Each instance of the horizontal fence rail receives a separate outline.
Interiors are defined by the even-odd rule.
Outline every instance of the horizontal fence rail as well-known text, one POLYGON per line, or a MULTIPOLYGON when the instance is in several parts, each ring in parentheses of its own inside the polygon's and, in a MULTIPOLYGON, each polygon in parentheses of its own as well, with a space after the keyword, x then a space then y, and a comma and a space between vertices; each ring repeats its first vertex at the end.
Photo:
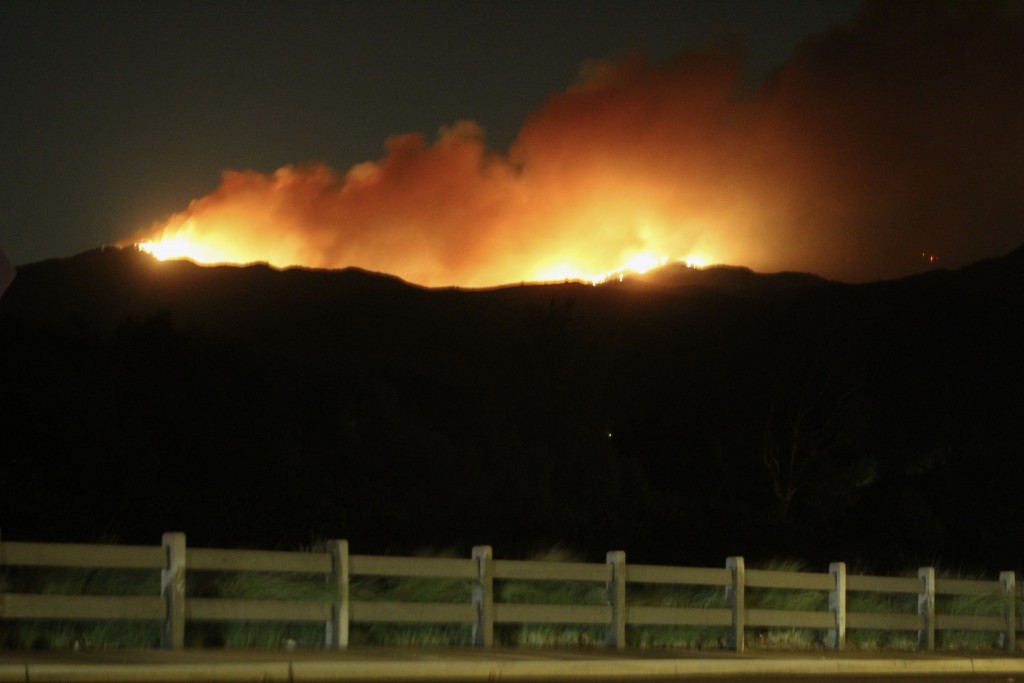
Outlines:
POLYGON ((719 568, 627 564, 624 551, 609 552, 605 563, 495 560, 490 546, 475 546, 470 559, 350 555, 347 540, 330 541, 322 552, 297 552, 187 548, 184 533, 167 533, 161 546, 134 546, 0 542, 0 577, 11 568, 40 568, 126 570, 159 573, 159 595, 70 595, 0 592, 0 620, 138 620, 160 623, 162 648, 183 649, 186 622, 267 621, 323 624, 327 648, 347 647, 351 623, 460 624, 471 627, 475 645, 493 646, 495 624, 564 624, 604 626, 608 646, 624 648, 628 626, 717 627, 728 633, 726 644, 737 652, 745 649, 748 629, 806 629, 824 632, 830 648, 843 650, 848 629, 916 632, 919 649, 935 649, 936 631, 984 631, 998 633, 1001 646, 1013 652, 1021 625, 1015 609, 1018 591, 1013 571, 1002 572, 996 581, 936 577, 934 568, 921 568, 914 577, 847 575, 845 563, 832 563, 824 573, 746 568, 742 557, 731 557, 719 568), (186 575, 221 572, 322 576, 329 599, 271 599, 189 596, 186 590, 186 575), (353 578, 376 580, 448 580, 465 584, 468 598, 465 602, 419 602, 388 599, 350 599, 353 578), (564 582, 602 587, 604 604, 535 604, 500 600, 495 587, 522 582, 564 582), (645 587, 689 587, 722 592, 719 606, 647 605, 636 599, 645 587), (793 591, 820 596, 827 609, 772 609, 755 600, 766 591, 793 591), (911 605, 904 613, 849 611, 847 599, 866 594, 894 596, 911 605), (944 601, 964 595, 987 601, 985 613, 950 613, 943 610, 944 601))

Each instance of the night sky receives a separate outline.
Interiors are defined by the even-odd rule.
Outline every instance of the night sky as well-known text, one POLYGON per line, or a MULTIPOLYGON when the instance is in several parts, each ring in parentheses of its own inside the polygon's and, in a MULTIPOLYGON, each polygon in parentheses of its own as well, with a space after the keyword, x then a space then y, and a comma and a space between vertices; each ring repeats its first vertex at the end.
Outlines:
MULTIPOLYGON (((922 269, 921 254, 941 254, 943 266, 1001 254, 1023 241, 1024 3, 869 3, 844 0, 782 2, 709 0, 684 2, 5 2, 0 10, 0 59, 4 91, 0 244, 17 265, 125 240, 210 194, 269 192, 266 173, 300 164, 292 185, 309 185, 304 164, 317 163, 316 205, 330 186, 339 206, 268 228, 235 226, 234 240, 267 243, 266 229, 314 235, 303 248, 307 265, 362 265, 432 284, 487 283, 485 251, 535 254, 553 244, 563 251, 589 239, 621 246, 603 262, 648 246, 676 259, 688 249, 710 250, 712 258, 767 270, 803 269, 850 281, 894 276, 922 269), (401 145, 385 142, 406 134, 408 156, 440 155, 444 129, 459 151, 476 145, 473 164, 488 167, 485 187, 446 189, 460 213, 440 209, 436 190, 407 209, 421 219, 414 229, 375 219, 375 205, 395 206, 393 195, 340 199, 354 164, 376 162, 374 182, 406 200, 422 185, 394 180, 401 145), (645 205, 664 230, 686 232, 686 240, 641 241, 647 225, 634 225, 623 240, 598 223, 559 232, 550 226, 567 211, 546 199, 563 176, 572 206, 646 174, 658 179, 658 191, 623 189, 623 201, 645 205), (528 230, 558 232, 554 243, 508 236, 510 218, 540 206, 528 230), (224 170, 255 171, 225 186, 220 177, 224 170), (372 255, 396 246, 402 259, 381 261, 372 255), (721 99, 704 97, 720 79, 726 84, 721 99), (701 188, 667 198, 663 187, 701 188), (510 176, 495 190, 494 174, 510 176)), ((432 177, 449 175, 433 166, 415 172, 432 177)))

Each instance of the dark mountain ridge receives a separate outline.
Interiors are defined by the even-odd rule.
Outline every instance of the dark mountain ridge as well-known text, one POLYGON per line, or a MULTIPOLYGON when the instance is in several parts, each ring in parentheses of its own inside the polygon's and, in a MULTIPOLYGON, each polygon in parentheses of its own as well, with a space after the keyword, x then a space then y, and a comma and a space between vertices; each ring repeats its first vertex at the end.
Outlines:
MULTIPOLYGON (((819 287, 838 284, 812 274, 795 272, 757 273, 745 267, 724 265, 714 265, 700 268, 681 263, 665 265, 642 274, 627 275, 620 281, 623 285, 674 287, 701 287, 734 291, 767 291, 792 290, 819 287)), ((609 285, 613 286, 617 283, 613 281, 609 285)))
POLYGON ((726 554, 860 561, 903 568, 924 560, 1007 569, 1020 563, 1021 532, 995 521, 1019 513, 1020 435, 1024 410, 1024 249, 956 271, 933 271, 894 281, 849 286, 798 273, 765 275, 738 268, 670 268, 597 286, 574 283, 512 286, 485 290, 426 289, 366 271, 275 270, 264 265, 203 267, 187 262, 160 262, 133 249, 106 249, 25 266, 0 303, 0 433, 0 525, 7 539, 153 541, 164 530, 185 530, 195 543, 292 547, 322 537, 348 537, 362 552, 492 543, 506 556, 557 542, 597 555, 623 547, 638 561, 718 563, 726 554))

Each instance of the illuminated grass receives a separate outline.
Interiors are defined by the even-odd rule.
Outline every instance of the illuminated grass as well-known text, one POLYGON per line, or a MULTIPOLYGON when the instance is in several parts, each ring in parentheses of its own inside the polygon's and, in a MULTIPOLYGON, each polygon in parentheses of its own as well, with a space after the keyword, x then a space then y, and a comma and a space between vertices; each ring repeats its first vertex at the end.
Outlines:
MULTIPOLYGON (((847 613, 917 614, 917 596, 910 594, 887 594, 854 592, 847 595, 847 613)), ((917 631, 893 631, 870 629, 855 629, 847 631, 847 644, 850 648, 866 650, 916 650, 918 646, 917 631)), ((1002 616, 1005 601, 1000 596, 980 596, 976 595, 956 596, 936 595, 936 615, 1002 616)), ((973 651, 999 649, 1002 635, 995 631, 937 630, 936 635, 936 648, 973 651)), ((936 573, 939 578, 974 580, 992 580, 986 577, 944 570, 936 573)), ((1018 596, 1016 608, 1018 613, 1024 601, 1018 596)), ((917 576, 915 571, 907 576, 917 576)))
MULTIPOLYGON (((627 644, 632 647, 645 648, 722 649, 731 630, 725 627, 691 626, 644 626, 627 626, 627 644)), ((677 607, 719 609, 728 607, 725 590, 721 588, 695 586, 639 585, 628 586, 627 597, 629 604, 660 607, 677 607)))
MULTIPOLYGON (((159 645, 160 623, 132 620, 80 621, 28 620, 0 621, 0 647, 7 649, 103 649, 155 647, 159 645)), ((0 581, 0 591, 34 593, 53 595, 158 595, 160 591, 159 576, 151 572, 98 569, 54 569, 29 572, 18 568, 7 571, 0 581)))
MULTIPOLYGON (((212 624, 199 624, 195 634, 189 633, 187 624, 187 635, 199 641, 196 646, 206 646, 219 639, 224 648, 252 648, 277 649, 286 647, 311 648, 323 647, 325 639, 325 628, 323 624, 291 622, 255 622, 241 621, 212 624)), ((213 597, 236 599, 299 600, 332 604, 338 594, 320 577, 300 574, 278 573, 226 573, 218 572, 212 582, 213 597)))
MULTIPOLYGON (((574 581, 536 581, 505 580, 495 582, 495 600, 502 603, 560 605, 589 605, 602 606, 608 604, 604 585, 592 582, 574 581)), ((528 624, 500 624, 495 627, 495 644, 514 647, 570 647, 605 646, 606 628, 601 625, 579 624, 528 624)), ((556 562, 580 562, 581 558, 566 548, 553 548, 528 557, 533 561, 556 562)))
MULTIPOLYGON (((350 599, 364 601, 422 602, 436 603, 470 603, 472 598, 473 582, 460 579, 404 577, 362 577, 353 580, 350 585, 350 599)), ((381 623, 359 624, 350 625, 350 643, 354 645, 441 646, 469 646, 472 642, 472 626, 467 624, 403 624, 381 623)), ((438 557, 459 557, 453 551, 421 553, 421 556, 438 557)))
MULTIPOLYGON (((999 596, 985 596, 981 595, 955 596, 937 595, 936 600, 936 614, 983 616, 1002 616, 1005 605, 1004 599, 999 596)), ((1002 634, 991 631, 973 631, 945 630, 937 632, 937 647, 945 649, 960 649, 979 650, 1000 648, 1002 634)), ((973 580, 986 579, 984 577, 962 573, 943 572, 941 578, 973 580)), ((1021 608, 1018 603, 1017 612, 1021 608)))
MULTIPOLYGON (((812 590, 761 588, 747 588, 745 593, 747 609, 756 609, 824 612, 828 610, 828 595, 826 591, 812 590)), ((790 628, 756 628, 747 633, 748 641, 754 647, 773 647, 791 649, 818 648, 825 646, 825 630, 790 628)), ((774 571, 797 572, 809 571, 803 562, 777 559, 765 563, 755 568, 774 571)))
MULTIPOLYGON (((847 594, 847 613, 912 614, 916 614, 917 606, 917 595, 852 592, 847 594)), ((878 650, 883 649, 907 651, 917 649, 917 633, 913 631, 900 631, 869 629, 848 629, 846 637, 847 648, 864 650, 878 650)))
MULTIPOLYGON (((159 646, 160 623, 140 621, 102 621, 0 620, 0 649, 92 649, 147 648, 159 646)), ((160 591, 158 572, 68 569, 36 570, 9 568, 0 574, 0 592, 82 595, 158 595, 160 591)), ((336 595, 323 577, 299 574, 244 572, 189 572, 187 594, 196 597, 332 602, 336 595)), ((325 625, 288 622, 187 622, 186 643, 187 647, 266 648, 324 648, 325 625)), ((355 578, 350 587, 351 600, 469 604, 474 582, 460 579, 402 578, 355 578)), ((468 624, 352 624, 349 641, 354 645, 428 646, 469 646, 474 628, 468 624)), ((495 599, 498 603, 606 605, 605 586, 596 582, 496 580, 495 599)), ((495 629, 495 645, 511 647, 604 647, 606 632, 604 625, 570 624, 498 624, 495 629)), ((724 649, 730 631, 728 627, 680 626, 628 626, 627 643, 631 648, 724 649)), ((630 605, 727 609, 726 590, 716 587, 628 584, 627 598, 630 605)), ((827 591, 747 588, 746 608, 827 612, 827 591)), ((826 646, 827 630, 748 628, 746 641, 753 648, 818 649, 826 646)), ((916 595, 849 592, 847 599, 848 613, 917 614, 916 595)), ((852 629, 847 632, 847 647, 862 650, 914 650, 917 646, 917 632, 852 629)), ((937 596, 937 614, 1001 616, 1004 602, 997 596, 937 596)), ((993 631, 938 631, 936 644, 943 649, 985 650, 999 647, 1001 635, 993 631)), ((556 549, 528 558, 545 561, 580 561, 570 551, 556 549)), ((806 571, 800 562, 774 560, 758 568, 782 571, 806 571)), ((943 572, 942 578, 975 579, 979 577, 943 572)), ((1024 611, 1024 598, 1018 597, 1017 610, 1024 611)))

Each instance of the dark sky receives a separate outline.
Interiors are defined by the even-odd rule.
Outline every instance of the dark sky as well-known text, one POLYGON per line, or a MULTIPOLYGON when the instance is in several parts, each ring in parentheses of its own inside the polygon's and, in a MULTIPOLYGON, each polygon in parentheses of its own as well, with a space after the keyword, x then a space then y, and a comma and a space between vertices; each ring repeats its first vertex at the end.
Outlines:
POLYGON ((303 234, 303 263, 332 266, 355 264, 434 284, 488 282, 487 271, 507 280, 529 277, 483 258, 497 250, 535 261, 544 250, 564 256, 590 240, 605 250, 598 264, 644 251, 682 258, 687 248, 761 270, 800 269, 850 281, 896 276, 922 269, 921 254, 939 254, 949 267, 1004 252, 1024 240, 1024 97, 1024 3, 1016 1, 897 0, 861 3, 850 0, 744 0, 581 2, 50 2, 9 0, 0 6, 0 58, 3 94, 0 244, 17 265, 115 243, 208 197, 181 216, 238 216, 238 197, 248 197, 245 229, 230 238, 257 246, 303 234), (685 233, 685 239, 650 238, 653 229, 685 233), (312 162, 324 165, 270 174, 283 167, 312 162), (613 208, 591 201, 612 195, 622 200, 613 208), (613 235, 612 218, 629 229, 613 235), (220 179, 222 171, 255 172, 220 179), (276 217, 262 228, 255 215, 276 217), (346 171, 367 161, 356 178, 346 171))
POLYGON ((417 131, 432 137, 440 127, 468 118, 483 126, 490 146, 506 150, 526 115, 577 80, 583 62, 643 50, 656 62, 715 42, 742 41, 750 57, 751 79, 783 62, 801 38, 851 18, 858 4, 855 0, 751 1, 731 0, 449 2, 431 0, 371 2, 58 2, 9 0, 0 7, 0 57, 3 99, 0 147, 4 176, 0 191, 0 243, 16 264, 71 254, 117 240, 213 190, 223 169, 270 171, 287 164, 319 160, 341 170, 383 156, 386 137, 417 131))

